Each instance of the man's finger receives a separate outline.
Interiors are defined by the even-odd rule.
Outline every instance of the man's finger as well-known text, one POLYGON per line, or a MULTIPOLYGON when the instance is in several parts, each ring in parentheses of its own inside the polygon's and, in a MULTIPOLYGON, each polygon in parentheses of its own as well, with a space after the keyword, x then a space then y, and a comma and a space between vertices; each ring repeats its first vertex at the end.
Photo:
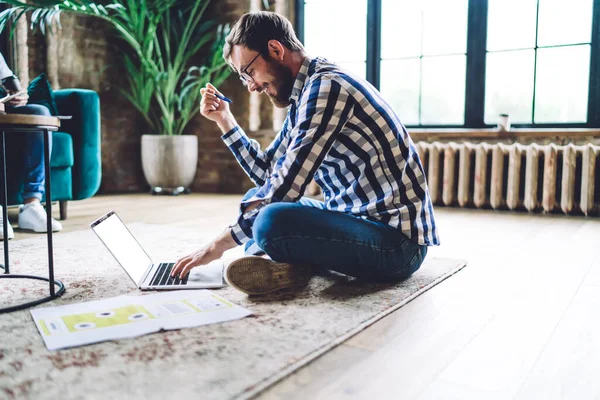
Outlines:
POLYGON ((177 275, 180 270, 186 265, 188 261, 188 257, 185 257, 177 262, 175 266, 172 270, 171 272, 171 276, 173 276, 177 275))
POLYGON ((193 269, 197 267, 205 264, 203 257, 195 257, 187 264, 185 269, 180 275, 182 278, 186 276, 193 269))
POLYGON ((189 268, 189 271, 187 267, 183 270, 182 270, 178 277, 179 277, 180 281, 181 280, 185 279, 186 276, 191 268, 189 268))
POLYGON ((188 261, 180 272, 180 276, 184 276, 192 269, 199 265, 196 259, 197 258, 193 258, 188 261))
POLYGON ((217 88, 212 85, 213 84, 207 83, 206 87, 215 91, 216 93, 221 94, 217 89, 217 88))
POLYGON ((202 97, 201 101, 209 100, 213 100, 218 99, 215 94, 207 90, 203 96, 202 97))
POLYGON ((184 279, 185 277, 196 265, 193 264, 195 264, 192 259, 181 271, 179 275, 180 279, 184 279))
POLYGON ((187 257, 182 258, 176 262, 175 266, 174 267, 171 272, 171 276, 175 276, 180 269, 185 265, 190 258, 190 256, 185 256, 187 257))
POLYGON ((216 102, 219 102, 219 99, 216 97, 209 97, 207 96, 201 100, 201 104, 208 104, 216 102))

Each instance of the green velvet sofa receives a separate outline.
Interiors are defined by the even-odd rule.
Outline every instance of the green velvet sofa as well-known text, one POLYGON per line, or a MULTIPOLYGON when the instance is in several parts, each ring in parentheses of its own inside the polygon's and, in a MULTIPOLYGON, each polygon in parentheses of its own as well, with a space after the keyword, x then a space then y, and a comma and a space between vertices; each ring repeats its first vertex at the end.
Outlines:
MULTIPOLYGON (((61 120, 61 128, 56 132, 52 132, 53 138, 53 147, 51 155, 51 192, 53 201, 58 201, 60 205, 60 218, 64 220, 67 216, 67 201, 72 200, 79 200, 88 198, 94 195, 99 188, 101 179, 101 143, 100 106, 98 94, 94 90, 78 89, 62 89, 54 92, 59 115, 73 115, 72 120, 61 120)), ((22 168, 22 152, 10 150, 16 146, 23 146, 21 134, 7 133, 6 138, 7 168, 7 203, 11 205, 22 204, 21 194, 24 182, 24 172, 22 168)))

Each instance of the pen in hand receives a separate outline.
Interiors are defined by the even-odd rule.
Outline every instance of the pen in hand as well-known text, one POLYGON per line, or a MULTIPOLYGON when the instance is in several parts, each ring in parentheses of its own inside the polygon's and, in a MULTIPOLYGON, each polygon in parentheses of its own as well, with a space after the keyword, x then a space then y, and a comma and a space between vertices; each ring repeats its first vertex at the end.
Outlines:
POLYGON ((215 92, 215 94, 214 95, 220 99, 225 101, 229 103, 233 103, 231 102, 233 101, 228 98, 220 94, 215 92))

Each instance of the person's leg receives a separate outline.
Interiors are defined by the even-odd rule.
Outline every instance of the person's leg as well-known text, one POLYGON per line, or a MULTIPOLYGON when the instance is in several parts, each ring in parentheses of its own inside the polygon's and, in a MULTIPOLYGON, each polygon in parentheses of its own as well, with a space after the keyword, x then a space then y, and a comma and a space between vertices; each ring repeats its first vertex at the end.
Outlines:
MULTIPOLYGON (((34 201, 40 201, 44 193, 45 183, 44 142, 43 131, 24 134, 25 143, 24 154, 24 166, 26 173, 26 180, 22 194, 25 204, 34 201)), ((17 107, 7 107, 7 113, 50 116, 48 109, 43 106, 34 104, 17 107)), ((50 148, 52 147, 51 134, 50 136, 50 148)))
MULTIPOLYGON (((234 261, 228 265, 225 276, 229 284, 248 294, 263 294, 282 289, 306 285, 311 278, 313 271, 314 265, 305 264, 301 265, 293 265, 285 263, 279 263, 271 261, 263 249, 259 247, 255 240, 253 238, 244 244, 244 252, 248 256, 234 261)), ((305 207, 324 208, 323 202, 304 197, 297 202, 305 207)), ((259 188, 251 188, 243 197, 242 201, 251 198, 259 188)))
MULTIPOLYGON (((244 253, 249 256, 253 255, 258 256, 266 255, 265 254, 264 250, 259 247, 253 239, 252 239, 244 244, 244 253)), ((298 202, 306 206, 311 207, 320 208, 324 208, 324 204, 317 200, 305 197, 302 197, 298 202)), ((245 195, 243 196, 242 201, 244 201, 252 197, 257 192, 259 188, 255 187, 247 191, 245 195)))
MULTIPOLYGON (((19 228, 23 229, 32 230, 36 232, 46 232, 46 214, 40 202, 45 192, 45 172, 44 149, 44 133, 40 131, 25 134, 24 163, 24 168, 26 172, 26 180, 23 191, 22 196, 24 200, 24 205, 21 209, 19 215, 19 228)), ((50 114, 46 107, 32 104, 19 107, 7 107, 7 113, 49 116, 50 114)), ((53 231, 58 231, 62 229, 62 225, 57 221, 53 219, 52 224, 53 231)), ((49 147, 52 151, 52 135, 50 135, 49 147)))
POLYGON ((335 271, 364 280, 383 282, 393 282, 406 279, 420 267, 427 253, 427 247, 413 242, 399 231, 383 223, 365 220, 346 214, 299 203, 275 203, 267 206, 258 214, 253 226, 253 236, 256 243, 272 260, 259 257, 245 257, 230 264, 226 272, 226 278, 231 285, 248 294, 264 294, 281 289, 302 286, 308 283, 315 266, 335 271))
POLYGON ((259 213, 253 227, 254 240, 274 261, 298 265, 303 264, 312 264, 358 278, 373 281, 397 281, 407 278, 419 268, 427 252, 427 246, 416 244, 396 229, 383 223, 361 219, 344 213, 325 210, 296 203, 278 203, 268 205, 259 213))

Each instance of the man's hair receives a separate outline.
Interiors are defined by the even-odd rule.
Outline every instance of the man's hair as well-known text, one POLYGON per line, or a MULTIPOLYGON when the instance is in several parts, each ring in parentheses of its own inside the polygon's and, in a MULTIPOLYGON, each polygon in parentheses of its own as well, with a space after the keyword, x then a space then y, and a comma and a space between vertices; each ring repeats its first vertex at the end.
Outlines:
POLYGON ((288 19, 274 12, 260 11, 261 12, 246 13, 235 24, 226 38, 223 50, 223 56, 225 60, 229 61, 233 46, 240 45, 256 51, 260 53, 264 56, 268 55, 268 44, 269 40, 276 40, 289 49, 289 50, 304 53, 304 48, 301 42, 297 38, 292 25, 288 19))

